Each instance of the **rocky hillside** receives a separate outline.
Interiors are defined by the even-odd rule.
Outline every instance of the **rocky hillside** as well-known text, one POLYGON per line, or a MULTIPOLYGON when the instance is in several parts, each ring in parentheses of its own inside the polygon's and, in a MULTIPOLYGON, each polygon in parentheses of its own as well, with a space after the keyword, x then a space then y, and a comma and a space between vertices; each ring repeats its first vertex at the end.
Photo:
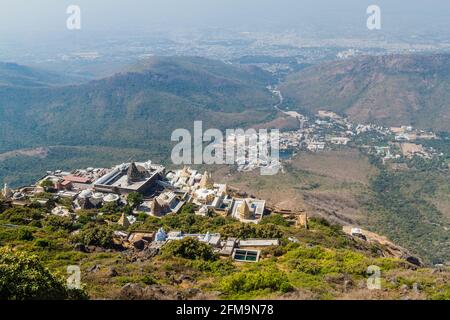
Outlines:
POLYGON ((268 216, 258 225, 240 223, 233 219, 219 216, 203 217, 194 214, 195 208, 187 206, 178 215, 168 215, 162 218, 140 215, 138 222, 128 227, 122 227, 116 223, 121 213, 104 209, 101 216, 96 210, 78 212, 78 220, 44 214, 47 208, 15 208, 3 209, 0 205, 0 245, 6 248, 7 255, 16 256, 11 261, 20 265, 23 256, 33 260, 32 268, 19 268, 14 264, 0 264, 0 273, 9 274, 10 282, 0 282, 0 291, 4 294, 3 298, 32 299, 33 293, 39 290, 48 295, 47 282, 37 283, 41 272, 48 278, 48 272, 39 267, 38 260, 55 275, 65 274, 68 265, 76 265, 80 267, 82 282, 85 293, 92 299, 312 299, 450 299, 449 271, 447 267, 425 268, 409 257, 396 258, 391 247, 377 241, 366 240, 344 234, 341 226, 331 224, 323 219, 309 219, 309 229, 297 227, 279 215, 268 216), (236 237, 242 239, 259 238, 280 239, 280 246, 262 248, 260 262, 250 263, 235 262, 231 257, 220 257, 207 245, 193 238, 170 242, 164 245, 159 252, 150 246, 140 246, 139 241, 131 245, 114 236, 114 231, 130 232, 134 230, 153 232, 162 227, 167 230, 183 230, 190 233, 219 232, 223 238, 236 237), (381 272, 381 288, 374 290, 368 288, 368 266, 378 266, 381 272), (34 291, 19 291, 8 285, 12 281, 20 288, 33 284, 34 291))
POLYGON ((286 98, 286 102, 290 108, 312 113, 322 109, 334 111, 347 116, 354 121, 363 122, 374 122, 389 126, 404 125, 413 125, 420 128, 430 128, 440 131, 450 131, 450 55, 391 55, 387 56, 368 56, 347 60, 328 63, 307 68, 288 77, 280 87, 286 98))

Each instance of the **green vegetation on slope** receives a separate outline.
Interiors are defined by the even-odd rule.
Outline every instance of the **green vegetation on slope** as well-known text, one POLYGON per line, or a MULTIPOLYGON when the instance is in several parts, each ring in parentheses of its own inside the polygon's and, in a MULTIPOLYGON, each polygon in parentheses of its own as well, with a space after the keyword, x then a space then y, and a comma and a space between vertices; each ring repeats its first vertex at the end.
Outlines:
POLYGON ((292 109, 297 109, 307 113, 314 113, 320 110, 328 110, 337 112, 357 122, 366 122, 379 123, 388 126, 396 126, 409 124, 419 128, 450 132, 450 55, 391 55, 387 56, 366 56, 348 60, 332 62, 310 67, 289 76, 280 87, 285 96, 287 105, 292 109))
POLYGON ((105 146, 123 148, 138 148, 152 150, 171 145, 171 134, 174 129, 183 128, 192 129, 194 120, 204 120, 204 127, 226 128, 245 126, 266 121, 272 116, 274 99, 266 87, 271 81, 270 75, 258 69, 237 67, 220 62, 201 58, 180 58, 153 59, 133 72, 118 74, 111 77, 76 86, 38 88, 0 87, 0 152, 30 147, 54 145, 85 146, 105 146))
POLYGON ((372 189, 374 193, 367 205, 369 212, 369 223, 377 230, 398 244, 414 251, 422 257, 429 263, 442 263, 450 260, 450 235, 448 230, 450 226, 448 212, 446 216, 436 207, 435 202, 445 201, 450 191, 450 182, 447 174, 442 175, 438 172, 428 170, 420 171, 414 170, 405 172, 396 172, 382 171, 372 182, 372 189))
MULTIPOLYGON (((237 232, 229 235, 246 237, 263 236, 280 238, 281 246, 264 249, 261 254, 262 260, 257 263, 237 263, 228 258, 218 258, 208 246, 193 239, 172 242, 163 247, 162 254, 144 259, 128 259, 127 255, 110 247, 110 230, 124 229, 117 225, 107 226, 104 219, 117 220, 121 213, 111 211, 99 216, 95 210, 79 212, 80 219, 73 221, 49 217, 44 214, 48 209, 37 206, 33 209, 8 209, 0 214, 0 243, 14 248, 15 252, 25 252, 39 257, 42 264, 54 273, 64 273, 68 265, 79 265, 82 272, 82 281, 90 298, 170 298, 183 297, 188 298, 203 297, 227 299, 281 298, 304 299, 363 298, 399 299, 406 294, 413 298, 448 299, 447 271, 433 274, 431 269, 418 269, 403 260, 380 257, 381 246, 353 239, 343 233, 340 226, 332 225, 322 219, 311 219, 309 230, 292 227, 280 216, 268 217, 261 226, 244 225, 232 219, 217 216, 207 217, 194 216, 192 207, 187 207, 182 214, 166 216, 160 219, 139 215, 138 222, 129 229, 155 231, 161 226, 168 230, 183 230, 189 232, 237 232), (366 289, 367 269, 371 265, 378 265, 382 271, 382 290, 371 291, 366 289), (98 249, 91 253, 77 252, 72 247, 81 238, 88 239, 85 244, 96 245, 98 249), (145 292, 127 292, 130 283, 147 288, 145 292), (72 230, 80 230, 78 236, 71 236, 72 230), (19 227, 5 226, 9 223, 16 223, 19 227), (296 243, 289 241, 289 237, 298 239, 296 243), (159 296, 153 292, 164 292, 163 296, 159 296), (419 288, 417 292, 412 291, 413 286, 419 288), (28 219, 33 216, 33 223, 28 219)), ((32 284, 34 280, 29 278, 28 269, 23 269, 22 274, 32 284)))
POLYGON ((30 255, 25 252, 17 252, 8 247, 0 248, 0 300, 28 300, 79 299, 88 297, 81 289, 68 289, 64 279, 51 273, 48 269, 43 266, 36 255, 30 255))
POLYGON ((8 86, 9 87, 44 87, 54 85, 60 86, 66 84, 66 85, 71 83, 80 82, 84 79, 80 77, 76 77, 49 72, 12 63, 0 63, 0 87, 8 86))

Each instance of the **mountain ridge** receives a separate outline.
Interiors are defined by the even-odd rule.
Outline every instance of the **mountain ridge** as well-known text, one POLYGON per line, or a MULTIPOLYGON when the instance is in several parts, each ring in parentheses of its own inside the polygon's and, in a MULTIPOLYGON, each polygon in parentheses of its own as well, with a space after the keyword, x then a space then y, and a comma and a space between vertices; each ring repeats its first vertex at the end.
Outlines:
POLYGON ((76 145, 83 144, 91 145, 148 147, 159 143, 170 144, 170 134, 173 130, 181 127, 190 128, 195 120, 203 120, 209 127, 227 128, 265 120, 272 112, 273 97, 266 88, 271 79, 270 75, 257 69, 242 68, 203 58, 156 58, 151 60, 151 64, 144 68, 138 67, 116 75, 84 84, 59 87, 0 87, 0 130, 4 138, 0 145, 0 151, 54 144, 76 145))
POLYGON ((66 75, 37 68, 22 65, 10 62, 0 62, 0 87, 24 87, 29 88, 55 86, 61 86, 84 82, 86 80, 80 76, 66 75))
POLYGON ((450 54, 420 55, 410 55, 364 56, 348 60, 331 62, 306 68, 297 73, 290 75, 280 86, 289 107, 310 113, 314 113, 321 109, 333 111, 348 116, 351 120, 364 123, 373 122, 388 126, 411 125, 424 129, 431 129, 450 132, 450 54))

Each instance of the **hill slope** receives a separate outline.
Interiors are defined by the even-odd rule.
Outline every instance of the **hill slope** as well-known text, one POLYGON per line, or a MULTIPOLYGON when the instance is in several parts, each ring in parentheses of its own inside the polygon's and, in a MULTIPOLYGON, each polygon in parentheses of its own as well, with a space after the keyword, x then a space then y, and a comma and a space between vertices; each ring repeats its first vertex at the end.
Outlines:
POLYGON ((215 170, 215 181, 224 181, 229 186, 244 190, 258 198, 265 199, 270 207, 298 212, 305 211, 315 216, 323 217, 330 221, 346 225, 357 225, 386 236, 397 244, 407 248, 429 265, 450 262, 449 228, 450 224, 450 209, 448 197, 450 185, 450 173, 443 171, 437 171, 433 169, 394 171, 376 165, 358 151, 350 148, 343 148, 339 150, 326 151, 319 153, 301 153, 285 164, 285 174, 273 176, 262 176, 257 172, 234 172, 226 167, 215 170))
POLYGON ((35 88, 11 87, 0 88, 0 151, 7 151, 15 149, 49 145, 96 145, 122 147, 160 148, 169 144, 171 132, 177 128, 192 128, 194 120, 205 120, 205 126, 224 128, 243 125, 264 120, 270 115, 273 98, 265 87, 271 80, 270 75, 258 69, 234 67, 221 62, 199 58, 185 58, 155 58, 133 68, 131 72, 118 74, 111 77, 76 86, 35 88))
POLYGON ((81 82, 83 79, 79 77, 75 77, 68 75, 64 75, 47 71, 20 65, 13 63, 4 63, 0 62, 0 87, 43 87, 55 85, 61 86, 62 85, 66 85, 77 82, 81 82))
POLYGON ((364 122, 375 122, 389 126, 404 124, 409 124, 422 128, 430 128, 443 131, 450 131, 450 55, 392 55, 388 56, 364 57, 348 60, 328 63, 321 65, 310 67, 288 77, 280 87, 290 107, 309 112, 315 112, 321 109, 331 110, 346 115, 355 121, 364 122))
MULTIPOLYGON (((3 211, 0 205, 0 244, 27 255, 35 255, 41 258, 42 264, 56 274, 64 274, 68 265, 80 266, 82 282, 90 299, 193 299, 400 299, 450 299, 449 268, 423 268, 392 255, 391 247, 377 241, 367 241, 345 234, 340 225, 332 225, 324 219, 309 219, 309 229, 296 227, 279 215, 266 216, 259 225, 240 223, 228 217, 217 216, 203 217, 194 214, 194 208, 185 206, 180 213, 159 218, 145 215, 134 224, 125 228, 118 225, 108 225, 104 222, 105 216, 115 222, 120 218, 120 213, 105 210, 99 219, 98 211, 80 212, 78 221, 45 214, 46 208, 11 208, 3 211), (114 237, 113 229, 128 232, 135 230, 155 232, 161 227, 167 230, 181 230, 191 233, 219 232, 223 238, 248 238, 281 239, 279 246, 261 248, 260 261, 252 263, 238 262, 229 257, 217 257, 212 248, 194 238, 168 242, 160 249, 160 254, 147 247, 139 249, 114 237), (381 273, 381 290, 368 289, 369 266, 379 266, 381 273), (9 227, 12 223, 20 225, 15 228, 9 227), (74 249, 75 244, 85 250, 74 249), (72 230, 78 230, 74 236, 72 230)), ((16 282, 22 285, 28 274, 28 268, 16 282)), ((0 270, 7 268, 8 264, 0 264, 0 270)), ((14 273, 2 272, 13 277, 14 273)))

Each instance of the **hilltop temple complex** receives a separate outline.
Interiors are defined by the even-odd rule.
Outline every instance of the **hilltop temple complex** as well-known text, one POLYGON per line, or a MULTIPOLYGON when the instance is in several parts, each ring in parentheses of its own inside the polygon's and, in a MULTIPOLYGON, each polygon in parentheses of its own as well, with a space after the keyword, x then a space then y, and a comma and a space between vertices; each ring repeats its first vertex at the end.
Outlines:
MULTIPOLYGON (((57 171, 49 172, 34 185, 12 190, 5 184, 2 190, 2 197, 11 204, 25 206, 37 201, 44 204, 48 201, 42 194, 52 194, 54 198, 65 198, 71 201, 71 207, 58 207, 53 211, 58 215, 74 214, 79 210, 88 210, 99 209, 106 205, 120 208, 128 205, 128 195, 135 193, 142 194, 143 200, 134 210, 134 214, 143 213, 157 217, 161 217, 170 214, 177 214, 185 204, 193 204, 197 209, 196 214, 206 216, 212 213, 232 217, 243 222, 257 223, 262 219, 265 209, 265 201, 251 198, 243 199, 232 196, 228 189, 227 185, 215 182, 211 174, 206 171, 202 173, 189 167, 167 172, 165 167, 148 162, 139 162, 124 163, 110 168, 96 168, 78 169, 71 172, 57 171)), ((119 224, 126 226, 130 224, 130 216, 123 216, 119 219, 119 224)))

